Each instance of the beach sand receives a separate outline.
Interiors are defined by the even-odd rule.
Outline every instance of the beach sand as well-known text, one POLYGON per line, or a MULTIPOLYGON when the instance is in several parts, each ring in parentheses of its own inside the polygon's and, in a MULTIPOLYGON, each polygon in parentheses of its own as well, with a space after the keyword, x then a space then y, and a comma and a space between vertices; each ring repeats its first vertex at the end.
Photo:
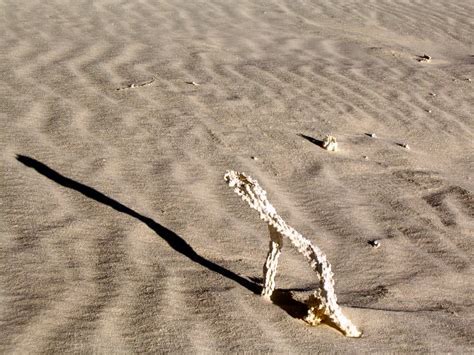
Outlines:
POLYGON ((136 353, 140 352, 217 353, 242 352, 301 353, 332 352, 442 352, 465 353, 473 351, 474 123, 473 119, 474 89, 473 1, 342 0, 82 1, 0 0, 0 136, 1 158, 0 181, 0 353, 136 353), (316 275, 298 252, 286 245, 282 252, 273 304, 258 296, 269 239, 266 225, 223 181, 228 169, 242 171, 257 179, 284 220, 325 252, 335 274, 335 290, 344 313, 363 331, 362 339, 347 338, 326 324, 312 328, 303 323, 304 300, 317 285, 316 275), (320 142, 327 134, 337 138, 338 152, 322 150, 320 142), (368 242, 378 240, 381 247, 375 248, 368 242))

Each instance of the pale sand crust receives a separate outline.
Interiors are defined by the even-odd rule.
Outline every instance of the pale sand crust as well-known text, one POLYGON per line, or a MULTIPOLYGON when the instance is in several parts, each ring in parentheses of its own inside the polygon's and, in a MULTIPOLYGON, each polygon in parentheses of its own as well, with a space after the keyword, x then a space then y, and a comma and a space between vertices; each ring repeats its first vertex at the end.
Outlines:
POLYGON ((473 1, 338 0, 200 1, 72 1, 0 0, 0 149, 0 353, 272 352, 281 353, 349 352, 442 352, 465 353, 473 351, 473 243, 474 227, 473 22, 473 1), (263 185, 283 218, 327 253, 335 275, 338 301, 346 315, 364 332, 361 339, 347 339, 328 326, 308 327, 300 318, 307 313, 302 303, 316 285, 312 272, 289 247, 281 257, 274 303, 263 302, 259 296, 262 265, 269 244, 266 226, 226 187, 221 178, 228 169, 246 171, 263 185), (326 134, 337 138, 338 152, 328 152, 320 147, 326 134), (367 241, 381 241, 377 249, 367 241), (426 54, 430 61, 418 61, 426 54))

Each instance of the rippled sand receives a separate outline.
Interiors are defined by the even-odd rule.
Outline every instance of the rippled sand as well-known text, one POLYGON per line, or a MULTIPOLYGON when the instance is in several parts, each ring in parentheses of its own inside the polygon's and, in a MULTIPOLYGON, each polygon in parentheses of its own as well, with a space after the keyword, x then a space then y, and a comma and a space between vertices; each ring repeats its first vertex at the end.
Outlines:
POLYGON ((473 306, 474 164, 473 86, 474 72, 473 1, 438 1, 379 0, 157 1, 66 1, 0 0, 0 78, 1 158, 0 181, 0 352, 5 353, 271 352, 280 353, 415 351, 467 353, 473 350, 473 306), (336 291, 345 314, 365 332, 362 339, 348 339, 329 326, 307 327, 300 318, 306 309, 302 302, 316 285, 315 276, 300 255, 287 246, 283 251, 274 304, 266 303, 258 295, 268 242, 266 226, 223 182, 226 169, 242 170, 258 179, 284 220, 324 250, 335 271, 336 291), (328 133, 336 137, 341 151, 334 153, 321 149, 319 142, 328 133), (382 245, 376 249, 367 242, 377 239, 382 245), (419 61, 426 53, 432 60, 419 61))

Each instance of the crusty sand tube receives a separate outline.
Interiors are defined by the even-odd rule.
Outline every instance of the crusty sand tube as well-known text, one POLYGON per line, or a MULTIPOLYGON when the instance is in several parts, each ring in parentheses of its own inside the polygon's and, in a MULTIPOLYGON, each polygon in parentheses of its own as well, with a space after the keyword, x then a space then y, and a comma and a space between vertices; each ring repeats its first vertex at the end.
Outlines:
POLYGON ((317 273, 319 281, 319 287, 309 299, 307 303, 309 308, 305 321, 312 325, 316 325, 326 320, 338 328, 348 337, 361 337, 361 332, 343 314, 338 304, 334 289, 333 273, 324 253, 291 227, 287 225, 267 199, 266 193, 255 180, 243 173, 228 170, 224 177, 229 186, 233 188, 236 193, 254 209, 259 213, 261 219, 268 223, 270 235, 270 249, 264 267, 264 284, 262 295, 269 300, 274 290, 278 258, 281 252, 283 237, 287 238, 308 261, 313 270, 317 273))

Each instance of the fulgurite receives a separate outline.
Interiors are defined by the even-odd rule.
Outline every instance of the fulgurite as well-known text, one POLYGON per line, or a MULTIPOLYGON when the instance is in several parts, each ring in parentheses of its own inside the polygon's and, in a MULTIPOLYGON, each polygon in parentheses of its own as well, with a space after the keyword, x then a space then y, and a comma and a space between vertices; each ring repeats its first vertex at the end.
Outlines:
POLYGON ((228 185, 246 202, 259 213, 261 219, 268 224, 270 239, 269 251, 264 266, 264 284, 262 296, 269 300, 275 288, 275 279, 278 261, 283 244, 283 239, 288 238, 293 246, 305 257, 317 275, 318 287, 307 301, 308 312, 304 320, 311 325, 316 325, 322 322, 327 321, 335 326, 345 335, 349 337, 360 337, 362 333, 357 328, 343 313, 337 302, 337 298, 334 289, 334 281, 331 266, 323 252, 286 223, 278 214, 266 197, 266 191, 261 188, 258 182, 244 173, 233 171, 227 171, 224 178, 228 185))

